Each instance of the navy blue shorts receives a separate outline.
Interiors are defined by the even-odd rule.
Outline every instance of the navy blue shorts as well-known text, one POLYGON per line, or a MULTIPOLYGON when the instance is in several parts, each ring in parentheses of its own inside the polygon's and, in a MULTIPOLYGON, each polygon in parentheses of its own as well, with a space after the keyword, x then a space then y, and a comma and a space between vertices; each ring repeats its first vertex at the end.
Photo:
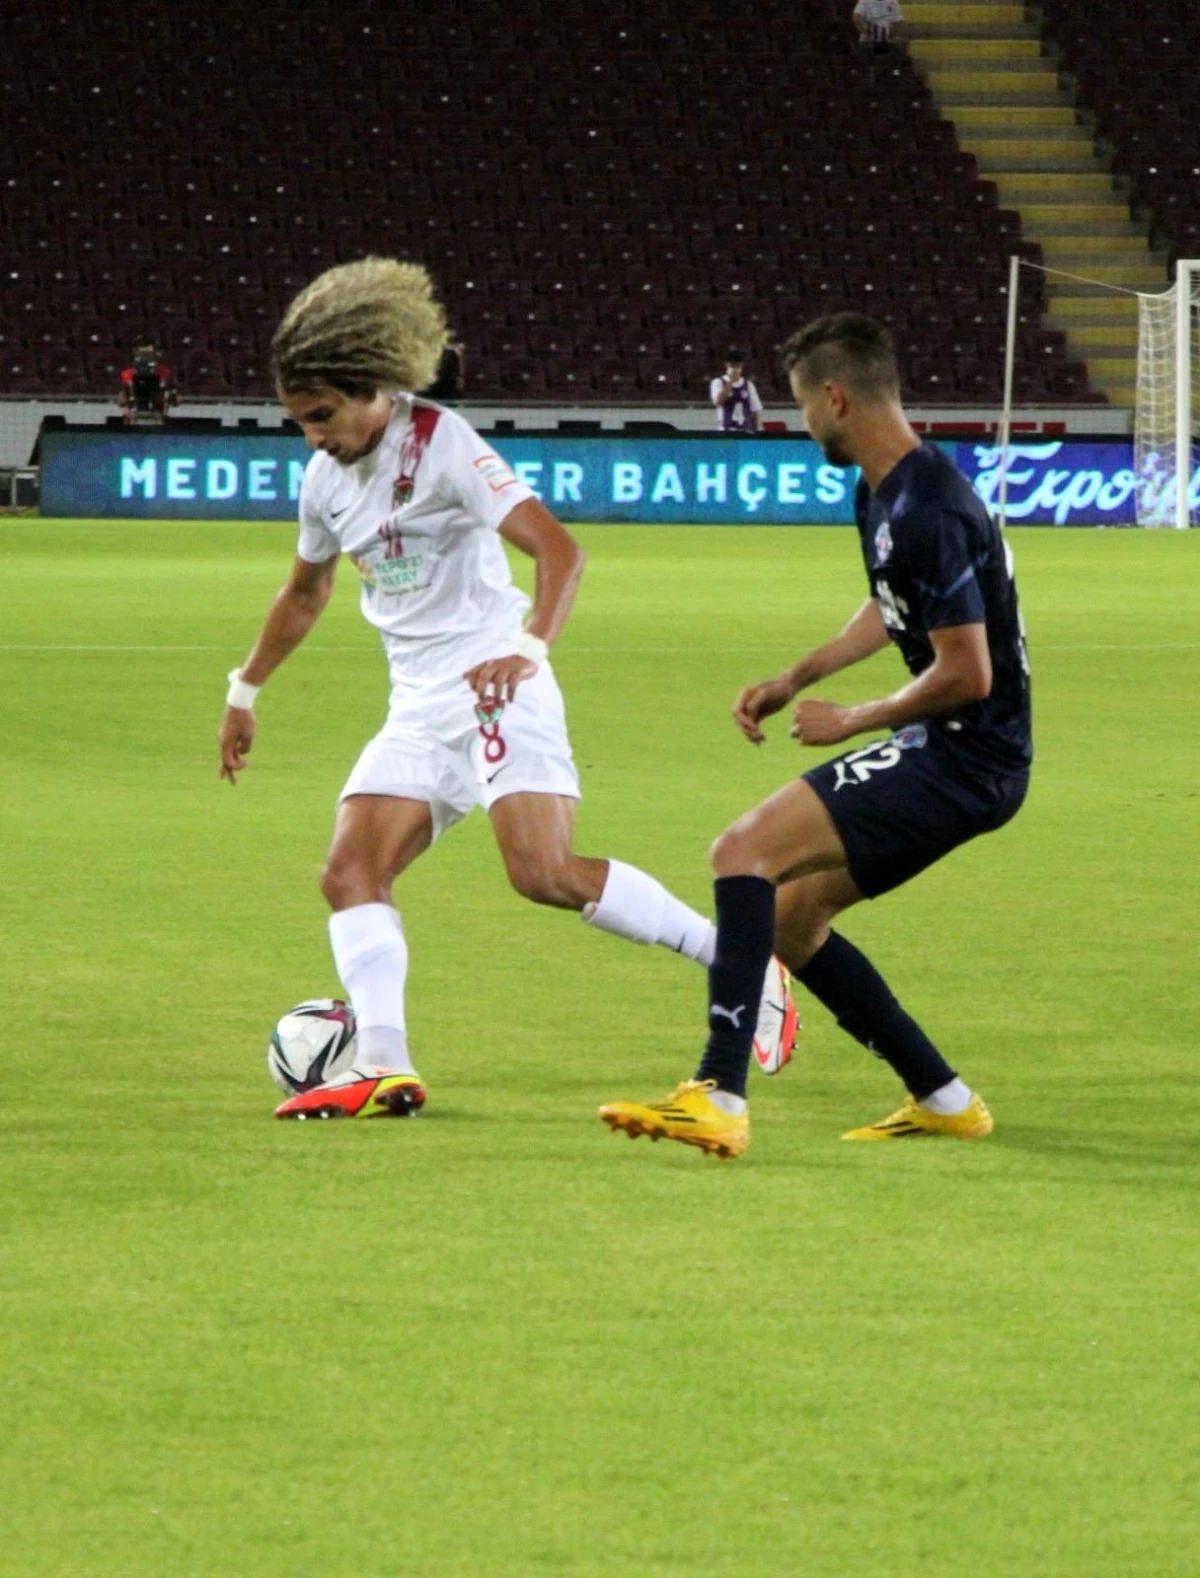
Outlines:
POLYGON ((1005 825, 1020 808, 1028 787, 1029 773, 966 772, 956 751, 938 731, 916 723, 898 731, 890 737, 831 760, 803 775, 828 809, 846 851, 849 874, 865 896, 874 898, 904 883, 966 841, 1005 825))

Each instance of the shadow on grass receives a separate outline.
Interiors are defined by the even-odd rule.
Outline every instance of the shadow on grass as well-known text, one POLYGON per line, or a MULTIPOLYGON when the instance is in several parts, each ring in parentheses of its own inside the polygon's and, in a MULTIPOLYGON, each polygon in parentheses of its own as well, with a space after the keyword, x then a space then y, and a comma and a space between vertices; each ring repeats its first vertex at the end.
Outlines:
POLYGON ((1090 1166, 1111 1167, 1114 1163, 1140 1170, 1164 1168, 1175 1172, 1200 1169, 1200 1149, 1192 1132, 1182 1131, 1148 1134, 1132 1130, 1114 1131, 1108 1136, 1087 1135, 1083 1137, 1072 1131, 1070 1118, 1064 1117, 1062 1125, 1055 1128, 1005 1124, 988 1143, 997 1148, 1027 1152, 1053 1160, 1076 1162, 1090 1166))

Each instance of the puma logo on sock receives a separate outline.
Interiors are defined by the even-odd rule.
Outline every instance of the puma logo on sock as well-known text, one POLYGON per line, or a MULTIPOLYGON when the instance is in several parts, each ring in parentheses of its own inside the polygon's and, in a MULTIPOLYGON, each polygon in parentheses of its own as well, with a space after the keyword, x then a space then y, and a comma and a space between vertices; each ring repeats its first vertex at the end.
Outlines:
POLYGON ((740 1030, 739 1016, 745 1011, 745 1005, 740 1005, 732 1011, 714 1003, 710 1008, 710 1017, 722 1016, 730 1020, 736 1030, 740 1030))

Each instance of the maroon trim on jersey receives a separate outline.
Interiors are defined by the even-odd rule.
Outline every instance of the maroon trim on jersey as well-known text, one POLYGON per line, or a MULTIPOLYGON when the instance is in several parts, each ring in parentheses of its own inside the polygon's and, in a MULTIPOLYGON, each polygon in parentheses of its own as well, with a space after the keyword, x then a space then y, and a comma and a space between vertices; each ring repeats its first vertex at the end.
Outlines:
POLYGON ((440 410, 430 406, 414 405, 409 426, 401 443, 398 460, 400 471, 393 485, 393 506, 398 509, 408 504, 412 497, 418 468, 442 414, 440 410))

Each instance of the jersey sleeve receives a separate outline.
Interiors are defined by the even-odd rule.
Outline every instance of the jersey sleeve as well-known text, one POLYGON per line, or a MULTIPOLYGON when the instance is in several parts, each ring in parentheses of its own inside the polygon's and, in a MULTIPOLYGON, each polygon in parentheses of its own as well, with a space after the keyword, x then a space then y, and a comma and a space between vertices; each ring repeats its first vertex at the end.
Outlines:
POLYGON ((763 410, 763 404, 760 396, 754 383, 748 380, 748 386, 751 412, 755 414, 761 414, 763 410))
POLYGON ((952 511, 926 504, 913 509, 905 519, 903 533, 907 566, 918 593, 925 629, 935 629, 974 623, 986 623, 986 606, 977 576, 966 525, 962 518, 952 511))
POLYGON ((533 490, 518 478, 510 466, 465 420, 450 412, 442 412, 435 435, 436 461, 443 493, 488 529, 497 530, 514 507, 536 496, 533 490))
POLYGON ((297 549, 298 557, 310 563, 323 563, 340 554, 340 544, 326 522, 323 509, 318 499, 318 491, 311 464, 305 473, 301 488, 299 504, 299 537, 297 549))

